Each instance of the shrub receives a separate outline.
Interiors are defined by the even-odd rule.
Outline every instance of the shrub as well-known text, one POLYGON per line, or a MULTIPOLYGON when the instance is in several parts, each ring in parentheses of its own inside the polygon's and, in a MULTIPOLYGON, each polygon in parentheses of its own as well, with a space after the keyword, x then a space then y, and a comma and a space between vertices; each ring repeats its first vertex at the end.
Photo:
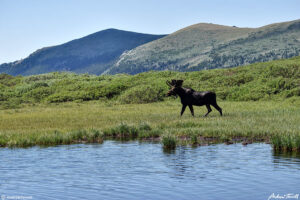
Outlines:
POLYGON ((160 86, 146 85, 141 85, 143 86, 139 86, 131 88, 125 91, 119 98, 120 102, 123 103, 129 103, 127 104, 134 103, 148 103, 162 101, 165 95, 164 89, 160 86))
POLYGON ((76 99, 72 93, 56 93, 47 97, 46 101, 50 103, 54 103, 63 102, 72 101, 76 99))
POLYGON ((51 95, 54 92, 52 88, 46 87, 42 86, 44 87, 39 87, 26 93, 24 96, 25 99, 33 99, 33 101, 38 102, 39 102, 51 95))
POLYGON ((168 88, 165 82, 172 79, 181 79, 185 80, 183 86, 192 88, 198 91, 215 91, 218 99, 237 101, 262 100, 282 99, 295 97, 299 98, 300 94, 300 67, 299 65, 300 57, 296 57, 290 59, 254 64, 248 66, 226 69, 207 70, 190 72, 158 71, 147 72, 134 75, 126 75, 122 74, 97 76, 93 75, 58 72, 24 77, 18 76, 14 77, 6 74, 0 74, 0 103, 2 108, 10 108, 17 107, 22 103, 56 102, 97 100, 99 99, 116 100, 121 103, 149 103, 163 101, 168 88))

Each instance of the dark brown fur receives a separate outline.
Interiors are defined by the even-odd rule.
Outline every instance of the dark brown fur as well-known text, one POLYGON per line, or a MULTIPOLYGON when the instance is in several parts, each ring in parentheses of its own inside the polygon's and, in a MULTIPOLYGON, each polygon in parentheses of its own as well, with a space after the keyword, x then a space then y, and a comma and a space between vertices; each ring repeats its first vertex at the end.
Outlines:
POLYGON ((176 96, 177 95, 180 97, 182 105, 181 115, 181 117, 188 105, 192 115, 194 116, 194 114, 193 105, 197 106, 201 106, 206 105, 208 111, 204 116, 206 117, 212 110, 210 106, 211 105, 216 108, 219 112, 222 117, 222 109, 217 105, 216 98, 216 94, 213 92, 208 91, 202 92, 198 92, 190 88, 183 88, 182 86, 183 80, 172 80, 172 82, 167 81, 167 83, 171 88, 167 94, 167 96, 171 96, 172 95, 176 96))

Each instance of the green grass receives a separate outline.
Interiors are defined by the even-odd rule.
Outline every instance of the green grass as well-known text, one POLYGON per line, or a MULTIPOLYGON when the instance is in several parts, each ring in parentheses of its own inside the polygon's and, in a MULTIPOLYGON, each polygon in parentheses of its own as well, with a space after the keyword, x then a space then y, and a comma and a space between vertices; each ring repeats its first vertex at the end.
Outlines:
POLYGON ((300 108, 300 56, 289 59, 257 64, 229 69, 207 70, 196 72, 188 72, 184 73, 167 71, 163 72, 150 72, 138 74, 133 76, 123 74, 111 76, 97 76, 85 74, 78 75, 70 73, 53 73, 24 77, 19 76, 15 77, 4 74, 0 74, 0 145, 14 147, 24 146, 65 144, 81 142, 100 142, 104 139, 113 139, 126 140, 130 139, 149 140, 160 140, 162 135, 173 135, 176 139, 176 144, 187 144, 200 145, 213 142, 252 141, 271 141, 275 149, 287 151, 300 151, 300 108), (207 112, 205 107, 195 108, 196 118, 190 116, 188 109, 183 117, 179 116, 181 105, 179 99, 167 98, 165 95, 169 89, 165 82, 172 79, 185 79, 183 86, 192 88, 199 91, 211 90, 216 92, 218 101, 224 112, 224 116, 220 117, 218 112, 214 111, 206 118, 201 117, 207 112))
POLYGON ((138 129, 136 127, 127 125, 126 123, 121 123, 121 124, 115 127, 110 128, 104 131, 104 136, 111 137, 111 138, 125 140, 136 139, 138 135, 138 129))
POLYGON ((275 150, 280 151, 284 151, 284 152, 288 151, 293 151, 300 152, 300 138, 299 133, 297 134, 288 134, 283 136, 279 134, 274 135, 271 137, 271 141, 275 150))
POLYGON ((295 58, 262 63, 253 64, 248 66, 229 69, 206 70, 195 72, 185 72, 185 73, 166 71, 162 72, 147 72, 131 76, 123 74, 117 75, 97 76, 84 74, 78 75, 70 73, 53 73, 24 77, 19 76, 15 77, 4 74, 0 74, 0 109, 20 108, 26 105, 57 103, 68 102, 73 101, 78 102, 96 100, 126 104, 147 103, 159 102, 166 100, 165 95, 169 89, 166 84, 166 80, 177 79, 184 79, 183 87, 191 87, 196 90, 201 91, 209 90, 217 93, 218 99, 230 101, 234 101, 281 100, 297 98, 300 96, 300 57, 293 57, 295 58))
POLYGON ((176 148, 177 139, 176 138, 174 135, 175 134, 168 134, 170 133, 162 135, 162 141, 161 139, 163 146, 164 149, 173 150, 176 148))
POLYGON ((300 111, 299 102, 279 101, 256 101, 238 102, 222 101, 218 104, 223 108, 224 114, 222 118, 217 111, 213 110, 208 117, 204 118, 202 116, 206 111, 206 107, 195 107, 195 117, 192 117, 188 110, 180 118, 180 113, 181 105, 178 99, 161 102, 146 104, 114 104, 110 102, 95 101, 78 103, 72 102, 68 103, 30 106, 18 109, 14 109, 0 110, 0 146, 17 147, 39 145, 69 144, 70 143, 102 141, 104 139, 115 139, 126 140, 130 139, 151 140, 158 140, 163 135, 173 135, 179 141, 183 139, 189 144, 198 144, 214 142, 233 141, 237 139, 251 141, 270 141, 274 144, 274 148, 283 149, 288 146, 287 150, 299 150, 300 145, 299 141, 300 135, 300 111), (288 147, 291 143, 292 148, 288 147))
POLYGON ((49 146, 65 144, 80 143, 103 143, 103 135, 100 131, 96 130, 90 130, 88 131, 84 130, 80 130, 63 133, 56 130, 52 132, 38 132, 20 133, 12 133, 10 134, 0 133, 0 147, 28 147, 36 145, 43 146, 49 146))

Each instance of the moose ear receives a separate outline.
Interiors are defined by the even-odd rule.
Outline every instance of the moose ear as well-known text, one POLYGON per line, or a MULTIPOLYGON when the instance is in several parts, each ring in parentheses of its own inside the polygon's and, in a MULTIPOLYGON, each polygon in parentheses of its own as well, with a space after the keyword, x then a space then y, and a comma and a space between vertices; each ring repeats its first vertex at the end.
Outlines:
POLYGON ((181 87, 183 83, 183 80, 177 80, 176 83, 176 87, 181 87))

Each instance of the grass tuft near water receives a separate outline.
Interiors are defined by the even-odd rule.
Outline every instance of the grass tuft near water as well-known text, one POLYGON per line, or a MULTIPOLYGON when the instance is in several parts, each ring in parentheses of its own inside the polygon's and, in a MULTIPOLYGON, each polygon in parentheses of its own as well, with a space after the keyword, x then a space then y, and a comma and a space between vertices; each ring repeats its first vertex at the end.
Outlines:
POLYGON ((286 152, 287 151, 293 151, 300 152, 300 134, 284 134, 286 135, 280 134, 276 134, 271 137, 271 142, 273 146, 273 148, 277 151, 282 151, 286 152))
POLYGON ((197 145, 198 143, 198 138, 196 134, 192 134, 194 135, 191 135, 190 142, 192 145, 197 145))
POLYGON ((162 135, 161 142, 162 140, 163 147, 164 149, 173 150, 176 148, 177 141, 176 137, 172 134, 167 133, 167 134, 162 135))

